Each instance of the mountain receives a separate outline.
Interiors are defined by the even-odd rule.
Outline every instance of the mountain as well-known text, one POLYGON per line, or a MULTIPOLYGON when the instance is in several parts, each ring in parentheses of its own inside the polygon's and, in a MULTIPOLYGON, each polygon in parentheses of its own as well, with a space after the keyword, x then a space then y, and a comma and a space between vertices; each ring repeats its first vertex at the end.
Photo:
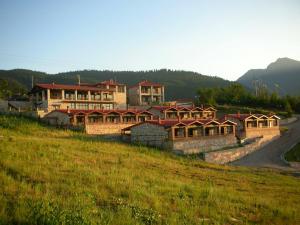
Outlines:
POLYGON ((254 85, 266 86, 270 91, 278 91, 282 96, 287 94, 292 95, 300 95, 300 62, 292 59, 286 58, 279 58, 274 62, 269 65, 266 69, 251 69, 236 81, 244 85, 249 88, 254 89, 254 85))
POLYGON ((166 100, 188 98, 193 99, 198 89, 202 87, 223 87, 229 85, 231 82, 218 77, 208 76, 193 72, 185 71, 176 71, 164 69, 149 71, 139 71, 135 72, 131 71, 108 71, 86 70, 69 72, 54 74, 49 74, 35 71, 19 69, 13 70, 0 70, 0 79, 7 79, 16 82, 28 90, 31 88, 33 76, 34 83, 52 83, 52 82, 64 84, 73 84, 77 83, 77 75, 80 75, 81 82, 86 83, 94 83, 110 79, 114 79, 129 86, 133 85, 142 80, 148 80, 164 84, 166 89, 166 100))

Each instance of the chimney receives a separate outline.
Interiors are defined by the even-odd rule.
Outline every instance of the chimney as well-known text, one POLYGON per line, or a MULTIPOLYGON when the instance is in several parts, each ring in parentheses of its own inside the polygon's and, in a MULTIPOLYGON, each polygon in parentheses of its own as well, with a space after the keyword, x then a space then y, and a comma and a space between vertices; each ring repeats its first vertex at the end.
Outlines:
POLYGON ((240 117, 240 111, 238 111, 237 116, 240 117))
POLYGON ((202 103, 201 106, 202 110, 204 108, 202 103))
POLYGON ((67 113, 70 114, 70 110, 68 105, 67 108, 67 113))
POLYGON ((249 111, 249 114, 252 115, 252 113, 253 112, 249 111))
POLYGON ((225 122, 227 119, 227 115, 224 116, 225 122))
POLYGON ((52 82, 52 86, 53 85, 56 83, 52 82))

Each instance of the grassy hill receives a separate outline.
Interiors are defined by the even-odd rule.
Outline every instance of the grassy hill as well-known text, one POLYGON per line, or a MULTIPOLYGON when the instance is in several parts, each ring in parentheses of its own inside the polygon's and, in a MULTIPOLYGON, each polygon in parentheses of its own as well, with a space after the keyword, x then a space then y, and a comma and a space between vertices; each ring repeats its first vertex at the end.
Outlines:
POLYGON ((166 87, 166 99, 171 99, 194 98, 198 89, 202 87, 223 87, 229 85, 231 82, 218 77, 206 76, 198 73, 186 71, 176 71, 161 69, 163 70, 147 71, 139 71, 135 72, 131 71, 104 71, 88 70, 69 72, 49 75, 45 73, 28 70, 16 69, 18 70, 0 70, 0 79, 6 79, 13 80, 29 90, 32 84, 32 75, 34 78, 34 82, 37 83, 53 83, 51 82, 66 84, 73 84, 77 83, 77 75, 81 76, 81 82, 94 83, 105 80, 111 79, 115 79, 120 82, 127 84, 129 86, 133 85, 142 80, 147 79, 154 82, 158 82, 164 84, 166 87))
POLYGON ((300 179, 269 170, 260 170, 208 164, 193 158, 186 158, 149 148, 106 141, 80 133, 50 128, 30 119, 1 115, 0 123, 0 224, 112 224, 117 225, 122 224, 297 224, 300 220, 300 179))
POLYGON ((251 89, 254 89, 254 85, 253 82, 256 82, 258 87, 262 87, 266 86, 269 90, 278 92, 282 95, 300 95, 300 85, 299 87, 300 79, 300 61, 293 60, 288 58, 280 58, 274 62, 269 65, 266 69, 251 69, 236 81, 240 83, 251 89))

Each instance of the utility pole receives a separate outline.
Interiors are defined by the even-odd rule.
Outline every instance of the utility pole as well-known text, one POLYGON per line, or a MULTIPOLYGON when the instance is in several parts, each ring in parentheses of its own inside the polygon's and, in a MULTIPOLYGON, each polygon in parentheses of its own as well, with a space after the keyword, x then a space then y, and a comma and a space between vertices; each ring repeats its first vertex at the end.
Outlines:
POLYGON ((33 89, 34 83, 34 78, 32 74, 31 81, 31 86, 33 89))

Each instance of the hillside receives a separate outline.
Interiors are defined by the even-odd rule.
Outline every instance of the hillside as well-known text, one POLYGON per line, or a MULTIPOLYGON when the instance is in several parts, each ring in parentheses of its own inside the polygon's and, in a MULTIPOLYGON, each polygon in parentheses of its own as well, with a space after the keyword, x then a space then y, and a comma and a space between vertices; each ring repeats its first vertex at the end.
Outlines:
POLYGON ((279 92, 282 96, 287 94, 292 95, 300 95, 300 61, 293 60, 288 58, 279 58, 274 62, 269 65, 266 69, 251 69, 236 81, 244 85, 249 88, 254 89, 253 83, 256 79, 261 85, 266 85, 269 90, 279 92))
POLYGON ((77 83, 77 75, 79 74, 81 78, 81 82, 93 83, 109 79, 115 79, 120 82, 125 83, 129 86, 133 85, 144 79, 164 84, 166 87, 166 99, 171 99, 194 98, 197 90, 202 87, 222 87, 230 84, 230 82, 218 77, 207 76, 192 72, 184 71, 159 70, 151 71, 141 71, 137 72, 129 71, 105 71, 87 70, 54 74, 50 75, 45 73, 28 70, 0 70, 0 79, 10 79, 21 84, 29 90, 32 83, 32 75, 35 83, 51 82, 69 84, 77 83))
POLYGON ((300 180, 290 175, 285 175, 275 171, 213 165, 202 162, 194 158, 185 158, 148 148, 107 141, 94 137, 89 137, 81 133, 54 129, 44 126, 33 120, 11 116, 0 116, 0 224, 82 224, 209 224, 296 224, 300 219, 300 180))

